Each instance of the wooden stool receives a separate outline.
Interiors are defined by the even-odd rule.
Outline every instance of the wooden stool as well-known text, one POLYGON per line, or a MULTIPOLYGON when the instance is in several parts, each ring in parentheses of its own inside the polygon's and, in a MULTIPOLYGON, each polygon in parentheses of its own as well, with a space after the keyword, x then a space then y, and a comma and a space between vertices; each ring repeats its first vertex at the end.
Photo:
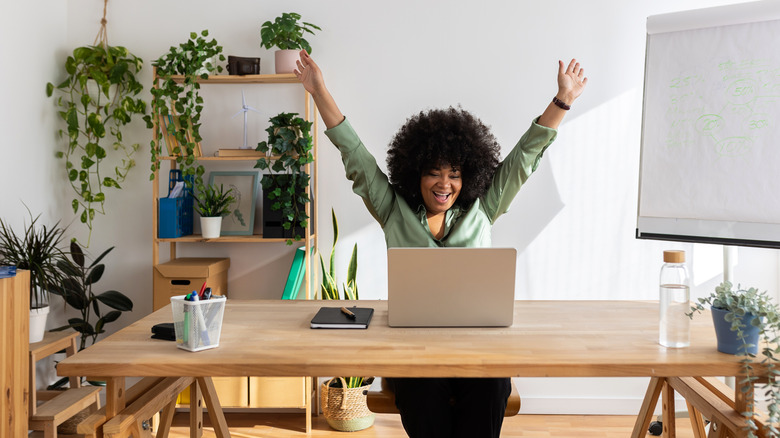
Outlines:
MULTIPOLYGON (((386 381, 382 378, 380 390, 369 390, 367 396, 367 406, 372 412, 379 413, 393 413, 398 414, 399 412, 395 404, 395 396, 391 389, 386 385, 386 381)), ((518 414, 521 406, 521 400, 517 388, 512 380, 512 387, 505 411, 504 416, 506 417, 513 416, 518 414)))
POLYGON ((79 377, 70 377, 70 388, 64 391, 37 391, 35 367, 37 361, 65 349, 67 357, 76 353, 76 339, 79 334, 78 332, 47 332, 42 341, 29 345, 29 395, 29 429, 44 432, 44 438, 57 438, 57 426, 86 409, 96 410, 100 408, 100 401, 99 397, 100 387, 82 386, 79 377), (38 406, 39 400, 44 402, 38 406))

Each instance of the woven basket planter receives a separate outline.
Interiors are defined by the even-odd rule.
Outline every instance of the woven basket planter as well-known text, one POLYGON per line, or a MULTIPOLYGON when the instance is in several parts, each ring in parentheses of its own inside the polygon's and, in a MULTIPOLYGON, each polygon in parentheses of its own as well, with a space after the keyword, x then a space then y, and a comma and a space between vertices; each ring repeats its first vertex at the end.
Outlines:
POLYGON ((356 388, 346 388, 346 381, 341 377, 334 377, 321 385, 320 401, 323 413, 328 423, 333 429, 341 431, 356 431, 368 428, 373 425, 376 415, 367 408, 366 395, 373 379, 368 379, 366 385, 356 388), (328 386, 335 379, 340 379, 343 387, 337 388, 328 386))

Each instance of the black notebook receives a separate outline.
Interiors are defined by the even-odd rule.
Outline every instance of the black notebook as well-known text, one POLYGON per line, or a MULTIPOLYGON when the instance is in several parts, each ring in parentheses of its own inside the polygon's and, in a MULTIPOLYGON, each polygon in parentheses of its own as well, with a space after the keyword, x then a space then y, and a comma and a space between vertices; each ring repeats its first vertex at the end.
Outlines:
POLYGON ((346 308, 336 307, 321 307, 315 316, 311 319, 311 328, 340 329, 366 329, 370 323, 374 310, 373 308, 368 308, 350 307, 346 308), (354 319, 346 312, 342 308, 354 314, 354 319))

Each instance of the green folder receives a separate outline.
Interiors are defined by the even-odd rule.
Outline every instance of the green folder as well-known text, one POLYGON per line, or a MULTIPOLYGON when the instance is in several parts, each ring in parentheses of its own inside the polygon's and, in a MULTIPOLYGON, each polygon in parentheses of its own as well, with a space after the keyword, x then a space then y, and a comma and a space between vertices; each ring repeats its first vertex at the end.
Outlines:
POLYGON ((305 246, 301 246, 296 250, 292 264, 289 272, 287 281, 283 292, 282 299, 285 300, 293 300, 297 298, 304 276, 306 267, 305 260, 305 246))

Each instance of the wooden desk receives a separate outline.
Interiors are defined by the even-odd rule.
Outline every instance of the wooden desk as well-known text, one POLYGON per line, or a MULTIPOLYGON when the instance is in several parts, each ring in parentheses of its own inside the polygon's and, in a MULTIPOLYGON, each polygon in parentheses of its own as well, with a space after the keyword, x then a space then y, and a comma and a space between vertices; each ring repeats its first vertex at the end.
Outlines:
POLYGON ((340 375, 445 377, 657 377, 656 384, 668 376, 737 376, 740 372, 739 358, 717 352, 712 322, 705 315, 693 319, 691 326, 691 348, 667 349, 658 344, 658 303, 619 301, 518 301, 515 305, 514 326, 506 328, 388 328, 386 301, 333 302, 311 301, 250 301, 228 300, 226 306, 219 348, 193 353, 179 349, 171 342, 150 339, 151 325, 172 320, 169 307, 165 307, 60 363, 57 372, 62 375, 92 375, 109 377, 107 406, 113 404, 112 413, 122 406, 123 376, 319 376, 340 375), (311 330, 308 323, 320 306, 339 306, 345 304, 376 308, 368 330, 311 330))

